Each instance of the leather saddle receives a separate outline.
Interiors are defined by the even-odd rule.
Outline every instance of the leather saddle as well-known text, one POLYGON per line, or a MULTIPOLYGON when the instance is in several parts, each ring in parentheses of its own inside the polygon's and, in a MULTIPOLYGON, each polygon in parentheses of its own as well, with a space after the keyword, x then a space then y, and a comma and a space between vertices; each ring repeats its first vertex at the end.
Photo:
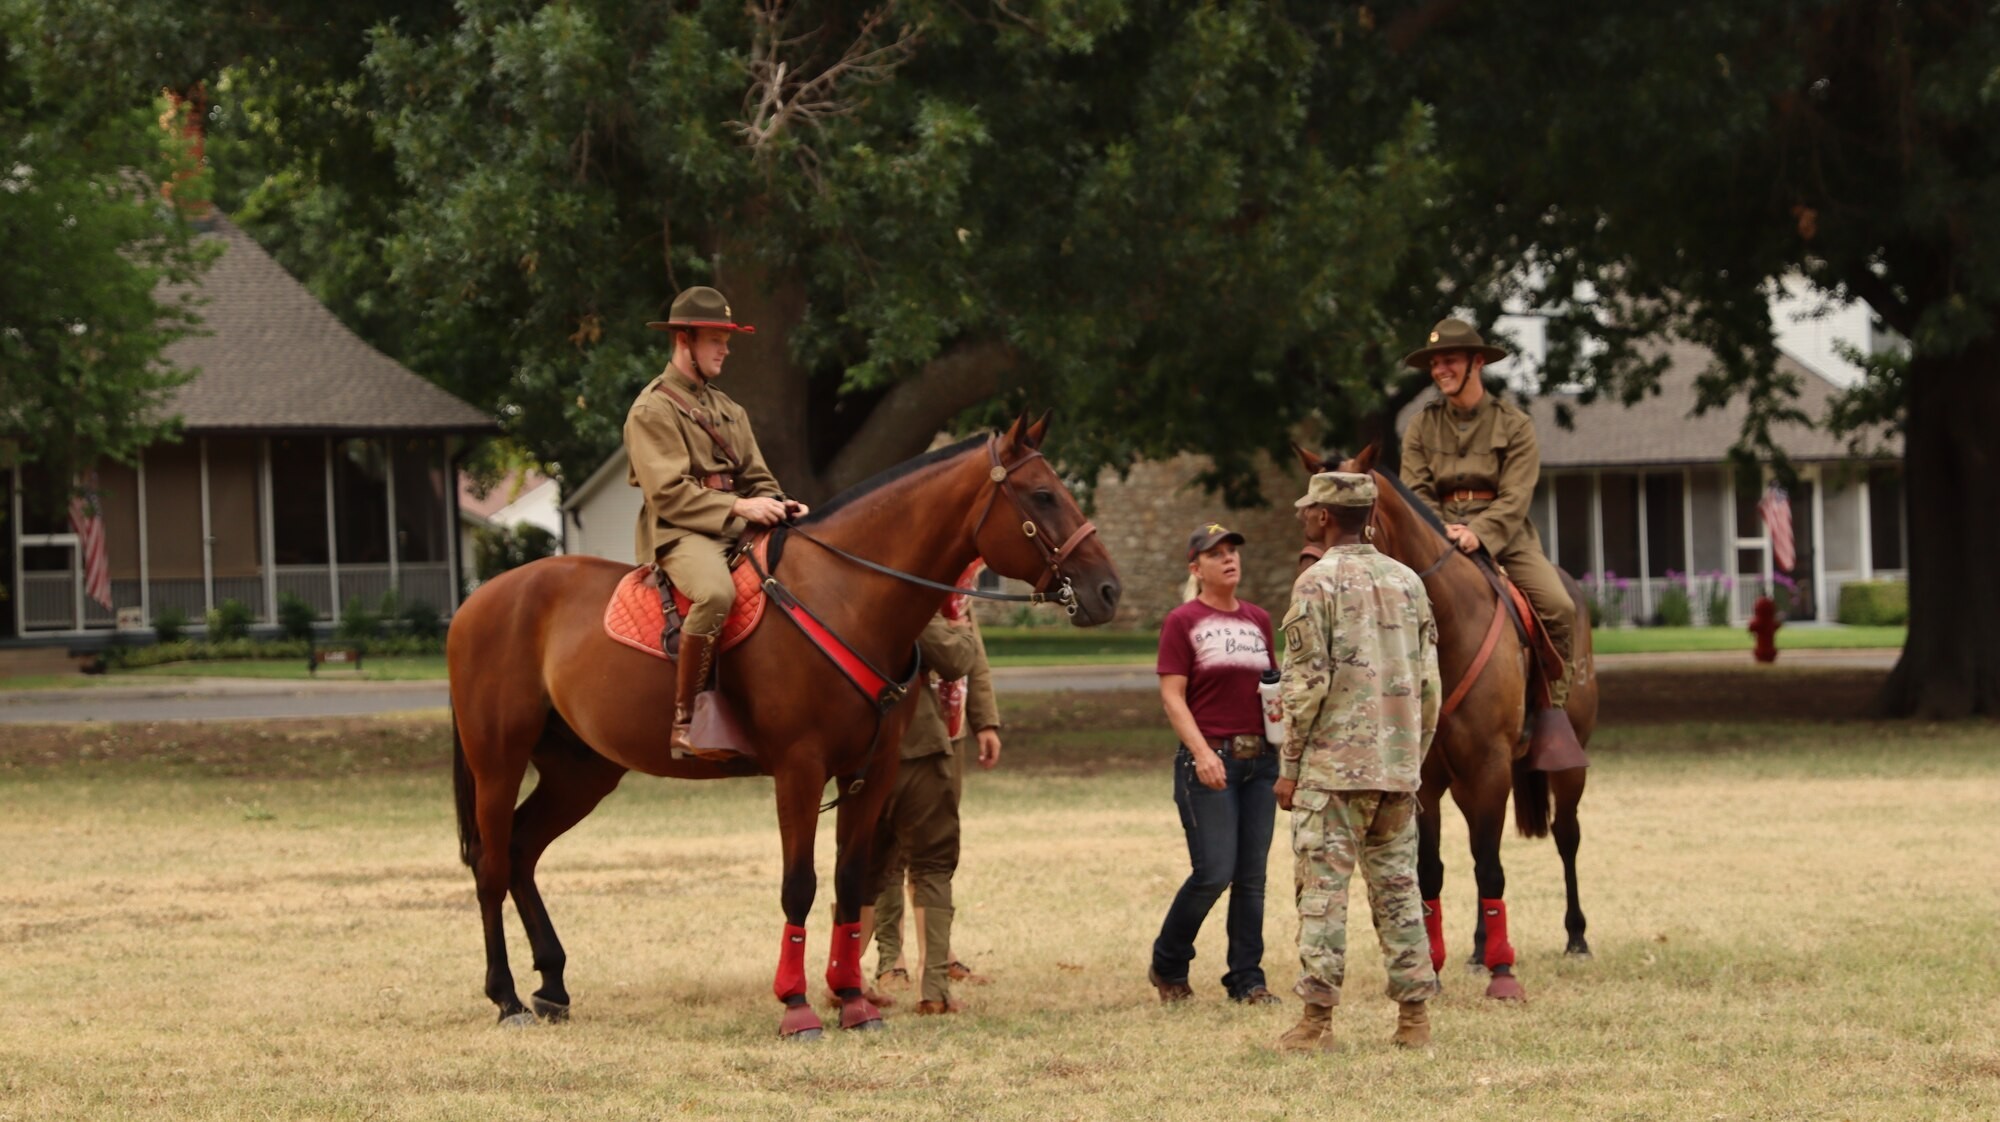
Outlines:
MULTIPOLYGON (((621 579, 605 608, 604 625, 607 635, 615 641, 649 655, 671 661, 677 659, 685 614, 691 602, 668 582, 663 571, 652 565, 638 566, 621 579)), ((761 534, 738 551, 732 562, 731 575, 736 587, 736 597, 717 644, 717 654, 731 650, 754 632, 761 622, 768 601, 754 567, 746 562, 754 551, 769 572, 768 552, 772 538, 761 534)))

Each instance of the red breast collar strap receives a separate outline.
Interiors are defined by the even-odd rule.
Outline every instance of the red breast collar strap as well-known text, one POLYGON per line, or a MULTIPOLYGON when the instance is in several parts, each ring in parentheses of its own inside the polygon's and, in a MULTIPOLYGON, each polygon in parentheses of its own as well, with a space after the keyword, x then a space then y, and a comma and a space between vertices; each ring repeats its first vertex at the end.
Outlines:
POLYGON ((759 574, 766 597, 824 654, 881 714, 901 702, 921 671, 921 658, 914 646, 911 670, 907 678, 900 683, 892 681, 823 623, 765 568, 757 554, 753 552, 749 557, 759 574))

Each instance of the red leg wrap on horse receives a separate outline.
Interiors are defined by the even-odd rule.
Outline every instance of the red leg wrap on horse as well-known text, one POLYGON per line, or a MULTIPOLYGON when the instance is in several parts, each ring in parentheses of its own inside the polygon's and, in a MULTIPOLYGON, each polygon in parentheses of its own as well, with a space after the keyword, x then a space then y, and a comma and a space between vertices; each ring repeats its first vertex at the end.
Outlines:
POLYGON ((1486 931, 1485 948, 1485 963, 1489 969, 1501 966, 1512 966, 1515 961, 1515 951, 1508 939, 1506 906, 1503 900, 1493 899, 1482 899, 1480 905, 1486 931))
POLYGON ((861 927, 858 921, 839 925, 834 928, 826 976, 827 985, 837 993, 844 989, 856 989, 862 986, 862 954, 863 948, 861 927))
POLYGON ((805 958, 806 928, 787 924, 784 929, 780 958, 773 986, 774 993, 780 1001, 795 995, 803 995, 806 991, 805 958))
POLYGON ((1423 919, 1429 942, 1431 960, 1434 971, 1442 971, 1446 958, 1446 948, 1440 902, 1437 898, 1422 901, 1423 919))

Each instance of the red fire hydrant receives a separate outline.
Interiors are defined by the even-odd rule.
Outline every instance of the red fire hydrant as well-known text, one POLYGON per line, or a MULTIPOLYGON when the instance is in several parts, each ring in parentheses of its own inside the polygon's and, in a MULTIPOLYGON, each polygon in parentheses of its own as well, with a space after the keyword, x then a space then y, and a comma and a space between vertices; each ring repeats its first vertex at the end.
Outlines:
POLYGON ((1753 618, 1746 628, 1756 639, 1754 658, 1761 663, 1774 663, 1778 653, 1775 643, 1775 635, 1784 624, 1778 619, 1776 606, 1772 598, 1766 596, 1757 598, 1753 606, 1753 618))

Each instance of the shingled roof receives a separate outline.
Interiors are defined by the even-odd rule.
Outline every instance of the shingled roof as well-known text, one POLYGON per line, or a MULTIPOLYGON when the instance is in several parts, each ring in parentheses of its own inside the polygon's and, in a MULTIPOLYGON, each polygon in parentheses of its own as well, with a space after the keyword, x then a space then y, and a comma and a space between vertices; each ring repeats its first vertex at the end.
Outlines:
MULTIPOLYGON (((1740 399, 1697 416, 1695 379, 1713 361, 1708 352, 1692 344, 1676 343, 1665 348, 1671 359, 1660 379, 1660 389, 1629 408, 1607 396, 1585 406, 1574 394, 1553 393, 1535 399, 1527 405, 1534 420, 1543 468, 1712 464, 1721 461, 1740 435, 1747 405, 1740 399), (1566 430, 1557 423, 1557 407, 1568 406, 1574 427, 1566 430)), ((1787 424, 1773 427, 1773 440, 1792 460, 1803 462, 1842 460, 1852 457, 1845 440, 1821 428, 1787 424)), ((1781 355, 1777 368, 1798 378, 1801 390, 1795 406, 1816 422, 1823 419, 1838 388, 1818 372, 1786 355, 1781 355)), ((1901 437, 1877 433, 1866 446, 1900 457, 1901 437)), ((1399 430, 1421 408, 1435 398, 1437 390, 1427 389, 1399 418, 1399 430)))
POLYGON ((198 368, 196 377, 177 391, 170 406, 190 433, 235 432, 341 433, 358 432, 485 432, 499 429, 494 419, 401 366, 356 336, 248 235, 217 213, 202 236, 222 243, 226 250, 198 284, 205 333, 179 340, 165 351, 175 365, 198 368))

